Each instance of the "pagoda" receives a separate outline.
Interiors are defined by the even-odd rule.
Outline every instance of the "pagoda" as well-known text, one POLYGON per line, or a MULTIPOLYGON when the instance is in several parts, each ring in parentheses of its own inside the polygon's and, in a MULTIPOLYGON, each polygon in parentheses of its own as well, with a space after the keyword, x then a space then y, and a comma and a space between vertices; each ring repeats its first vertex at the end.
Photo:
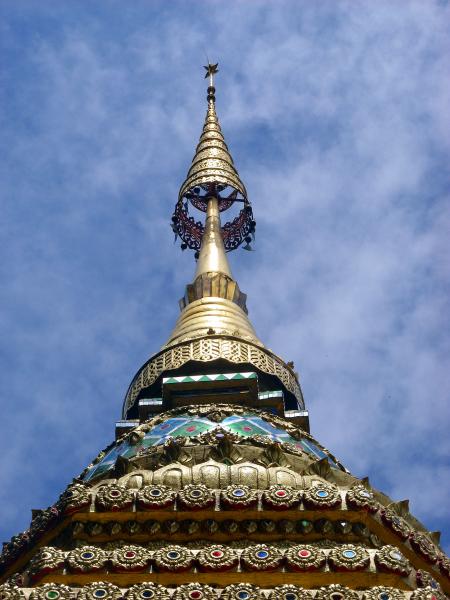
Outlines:
POLYGON ((450 562, 439 546, 439 533, 429 531, 410 514, 407 500, 396 502, 372 487, 367 478, 359 479, 310 434, 308 415, 294 364, 288 363, 265 347, 249 320, 245 296, 233 276, 226 254, 240 246, 249 249, 253 243, 256 225, 250 200, 224 139, 216 112, 214 78, 218 65, 205 66, 208 80, 206 118, 196 151, 176 204, 170 225, 183 250, 194 250, 197 270, 180 301, 180 316, 165 345, 137 371, 125 395, 121 420, 116 425, 116 437, 46 510, 34 510, 29 528, 5 543, 0 560, 0 599, 59 600, 146 600, 442 600, 450 591, 450 562), (224 212, 232 215, 224 224, 224 212))

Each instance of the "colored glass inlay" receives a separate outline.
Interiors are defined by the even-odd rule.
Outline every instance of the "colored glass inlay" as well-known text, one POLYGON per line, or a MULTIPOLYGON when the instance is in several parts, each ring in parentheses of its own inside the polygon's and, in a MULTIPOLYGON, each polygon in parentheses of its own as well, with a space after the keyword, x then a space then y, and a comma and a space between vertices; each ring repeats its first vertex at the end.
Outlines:
MULTIPOLYGON (((291 444, 317 459, 326 457, 332 466, 337 467, 336 463, 318 446, 308 439, 295 439, 283 429, 274 426, 256 414, 249 412, 247 414, 227 416, 221 423, 214 422, 205 417, 188 415, 182 415, 175 417, 171 417, 149 430, 137 444, 132 445, 124 441, 112 447, 106 454, 99 463, 90 468, 84 479, 89 481, 106 473, 114 467, 116 461, 119 456, 129 459, 151 447, 162 445, 174 437, 190 437, 213 431, 219 427, 234 434, 241 436, 252 436, 257 435, 266 437, 274 441, 291 444)), ((219 431, 217 435, 223 435, 219 431)), ((154 492, 155 496, 160 494, 154 492)))
POLYGON ((319 490, 316 492, 316 496, 320 498, 324 498, 328 497, 329 493, 325 490, 319 490))

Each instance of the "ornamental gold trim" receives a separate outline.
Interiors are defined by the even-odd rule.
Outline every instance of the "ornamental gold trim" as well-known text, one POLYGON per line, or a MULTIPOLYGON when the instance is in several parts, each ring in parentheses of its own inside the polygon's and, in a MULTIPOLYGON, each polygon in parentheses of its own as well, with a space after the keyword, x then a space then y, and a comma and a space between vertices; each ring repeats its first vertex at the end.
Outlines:
POLYGON ((123 416, 126 417, 126 413, 133 405, 141 390, 153 384, 162 373, 179 368, 190 361, 209 362, 221 358, 236 364, 241 363, 249 363, 265 373, 278 377, 286 389, 292 393, 298 400, 300 408, 304 408, 303 396, 297 378, 281 360, 273 354, 257 346, 240 339, 225 337, 205 337, 183 342, 178 345, 165 349, 148 361, 141 369, 131 383, 124 402, 123 416))

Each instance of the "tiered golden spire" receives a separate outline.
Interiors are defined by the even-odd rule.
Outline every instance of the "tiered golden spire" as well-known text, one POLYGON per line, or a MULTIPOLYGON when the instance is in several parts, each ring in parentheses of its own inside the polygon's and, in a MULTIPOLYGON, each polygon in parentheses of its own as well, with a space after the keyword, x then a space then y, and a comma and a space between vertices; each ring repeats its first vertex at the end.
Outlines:
POLYGON ((231 195, 224 200, 231 204, 239 193, 242 197, 241 202, 247 203, 247 192, 235 167, 222 133, 215 108, 215 89, 213 85, 213 75, 218 71, 217 64, 205 67, 211 83, 208 88, 208 107, 202 134, 186 179, 180 189, 179 199, 189 198, 203 190, 202 200, 206 210, 206 218, 202 236, 194 282, 187 286, 186 293, 180 303, 182 312, 167 345, 173 345, 185 340, 213 334, 242 337, 262 346, 247 316, 246 295, 241 292, 237 283, 233 278, 225 249, 220 218, 220 202, 224 201, 219 192, 227 187, 232 189, 231 195))
POLYGON ((226 144, 221 129, 215 108, 215 88, 213 84, 213 75, 218 72, 217 64, 206 66, 207 72, 206 77, 210 76, 210 85, 208 89, 208 107, 201 136, 187 176, 180 189, 179 198, 192 188, 210 183, 221 184, 232 187, 240 192, 244 198, 248 198, 245 187, 240 178, 226 144))
POLYGON ((135 414, 143 389, 148 394, 160 393, 160 377, 167 372, 183 374, 220 368, 229 369, 243 368, 276 378, 290 402, 303 409, 304 404, 298 380, 291 366, 266 348, 257 336, 247 315, 246 298, 233 278, 227 256, 228 252, 237 248, 245 241, 246 249, 253 237, 256 225, 246 190, 235 167, 222 133, 215 109, 215 92, 213 77, 217 70, 217 65, 207 65, 206 70, 209 78, 207 115, 198 146, 187 177, 182 186, 171 221, 171 226, 176 239, 181 238, 181 250, 194 250, 198 261, 194 280, 186 286, 185 296, 180 300, 181 314, 166 344, 138 372, 129 387, 124 403, 124 419, 135 414), (220 215, 232 206, 241 206, 237 216, 221 225, 220 215), (190 207, 207 214, 204 223, 188 213, 190 207), (205 365, 221 360, 221 367, 205 365))

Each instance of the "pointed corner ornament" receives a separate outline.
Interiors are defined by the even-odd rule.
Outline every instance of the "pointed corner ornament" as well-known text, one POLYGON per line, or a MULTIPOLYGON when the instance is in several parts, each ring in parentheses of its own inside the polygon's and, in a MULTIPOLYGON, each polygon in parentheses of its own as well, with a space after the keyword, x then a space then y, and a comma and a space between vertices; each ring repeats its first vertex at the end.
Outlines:
POLYGON ((192 207, 206 214, 210 198, 217 200, 219 212, 224 212, 236 204, 242 206, 237 217, 220 226, 225 252, 236 249, 245 242, 244 249, 252 250, 250 243, 254 238, 256 223, 254 219, 251 205, 247 197, 247 191, 239 176, 221 130, 215 107, 215 97, 214 76, 219 72, 218 63, 203 66, 206 71, 205 78, 209 78, 209 83, 207 96, 208 106, 202 133, 187 176, 180 189, 178 200, 172 217, 171 226, 176 238, 180 237, 182 249, 190 249, 199 252, 205 231, 204 223, 189 214, 189 208, 192 207))

